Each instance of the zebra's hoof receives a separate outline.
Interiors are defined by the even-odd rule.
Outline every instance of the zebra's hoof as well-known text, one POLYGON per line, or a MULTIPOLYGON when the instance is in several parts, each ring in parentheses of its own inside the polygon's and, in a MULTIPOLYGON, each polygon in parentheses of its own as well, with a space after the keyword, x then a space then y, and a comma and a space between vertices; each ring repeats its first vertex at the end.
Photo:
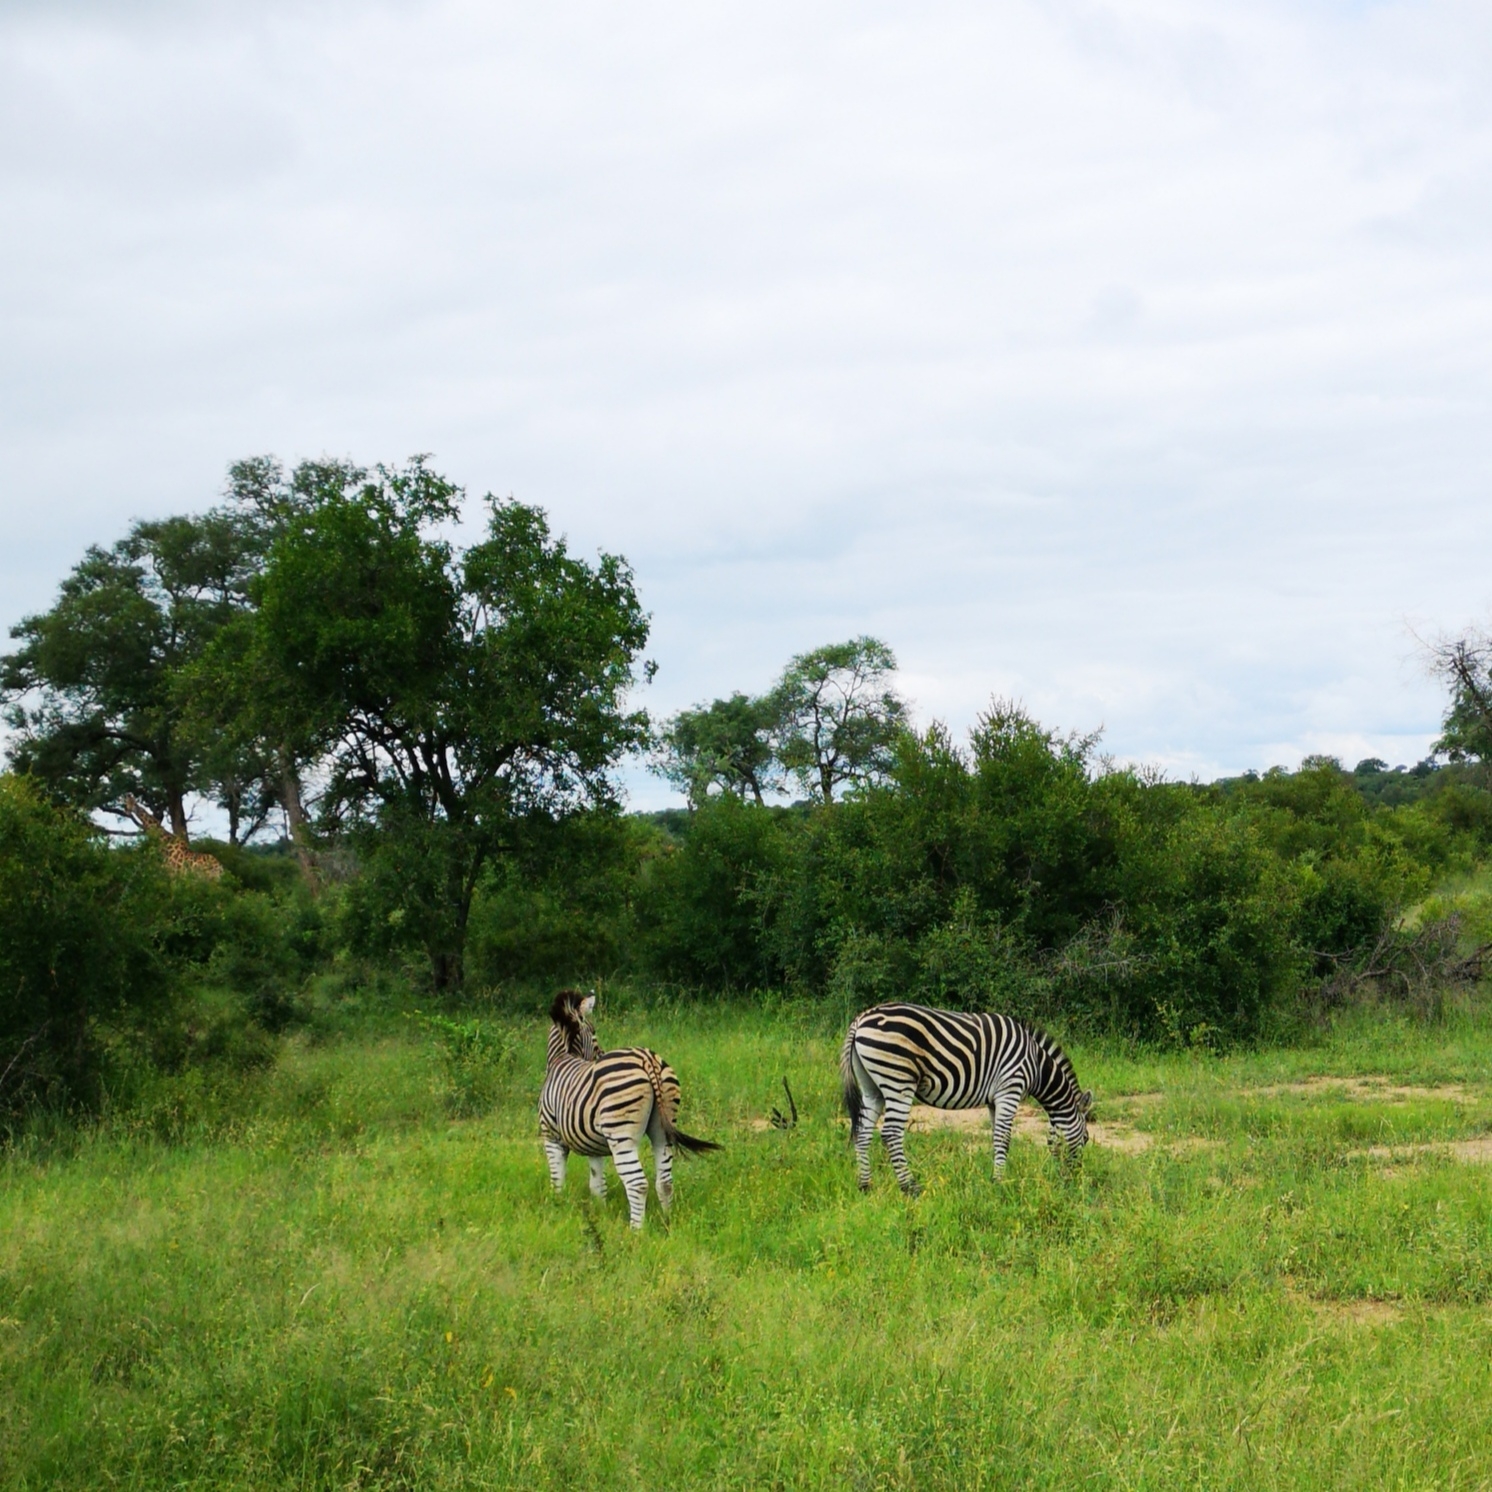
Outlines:
POLYGON ((902 1188, 904 1194, 910 1198, 917 1198, 922 1194, 923 1188, 921 1184, 913 1181, 902 1188))
POLYGON ((863 1193, 868 1193, 871 1188, 871 1183, 869 1179, 857 1180, 857 1187, 863 1193))

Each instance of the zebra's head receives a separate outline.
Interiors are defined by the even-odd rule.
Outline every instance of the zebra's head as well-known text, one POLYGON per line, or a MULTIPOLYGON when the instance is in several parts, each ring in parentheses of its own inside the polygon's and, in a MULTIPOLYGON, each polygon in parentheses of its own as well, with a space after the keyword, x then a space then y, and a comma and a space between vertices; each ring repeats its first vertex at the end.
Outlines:
POLYGON ((584 995, 574 990, 565 990, 557 994, 551 1006, 550 1060, 563 1056, 579 1057, 589 1061, 594 1061, 599 1053, 591 1017, 596 1003, 595 994, 584 995))
POLYGON ((1088 1124, 1093 1108, 1093 1093, 1080 1088, 1071 1061, 1053 1039, 1033 1026, 1031 1030, 1039 1055, 1031 1094, 1045 1107, 1050 1123, 1049 1145, 1054 1149, 1064 1150, 1070 1159, 1076 1159, 1088 1141, 1088 1124))
POLYGON ((1088 1141, 1088 1122, 1093 1112, 1093 1095, 1091 1090, 1079 1090, 1074 1077, 1069 1092, 1058 1097, 1047 1110, 1051 1127, 1050 1143, 1053 1149, 1064 1149, 1069 1159, 1076 1159, 1088 1141))

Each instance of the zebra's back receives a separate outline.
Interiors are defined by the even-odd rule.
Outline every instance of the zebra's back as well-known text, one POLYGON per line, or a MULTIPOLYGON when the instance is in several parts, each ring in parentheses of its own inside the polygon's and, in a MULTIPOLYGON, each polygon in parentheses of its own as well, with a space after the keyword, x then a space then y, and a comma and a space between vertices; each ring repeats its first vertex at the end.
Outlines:
POLYGON ((918 1101, 940 1108, 970 1108, 987 1104, 1006 1070, 1022 1051, 1016 1023, 998 1015, 939 1010, 896 1001, 864 1011, 851 1026, 846 1045, 880 1089, 911 1086, 918 1101))
POLYGON ((646 1127, 655 1102, 671 1125, 676 1114, 681 1090, 677 1078, 665 1062, 647 1049, 623 1049, 600 1054, 593 1062, 575 1058, 552 1064, 540 1095, 540 1133, 587 1157, 607 1155, 613 1138, 638 1135, 646 1127))

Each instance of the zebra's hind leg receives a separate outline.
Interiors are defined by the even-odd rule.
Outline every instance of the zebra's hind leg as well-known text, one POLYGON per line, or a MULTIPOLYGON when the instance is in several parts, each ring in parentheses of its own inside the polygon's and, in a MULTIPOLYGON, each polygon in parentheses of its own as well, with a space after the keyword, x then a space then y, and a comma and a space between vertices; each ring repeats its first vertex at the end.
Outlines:
POLYGON ((607 1191, 606 1156, 594 1156, 589 1158, 589 1186, 591 1194, 597 1198, 604 1198, 607 1191))
POLYGON ((609 1140, 612 1156, 628 1198, 631 1228, 640 1230, 643 1226, 646 1206, 647 1180, 640 1159, 636 1141, 630 1138, 609 1140))
POLYGON ((856 1130, 852 1138, 856 1153, 857 1183, 861 1191, 869 1191, 871 1183, 871 1169, 870 1148, 877 1124, 885 1108, 884 1096, 866 1071, 857 1054, 852 1053, 852 1074, 861 1096, 862 1106, 856 1130))
POLYGON ((871 1145, 877 1125, 885 1108, 884 1099, 877 1093, 873 1099, 867 1097, 860 1116, 860 1122, 854 1139, 857 1167, 857 1183, 861 1191, 869 1191, 871 1184, 871 1145))
POLYGON ((918 1196, 922 1189, 913 1177, 905 1157, 903 1138, 914 1095, 912 1088, 888 1093, 885 1097, 885 1112, 882 1128, 882 1136, 895 1174, 902 1191, 909 1196, 918 1196))
POLYGON ((562 1191, 565 1183, 568 1149, 557 1140, 547 1138, 543 1141, 551 1179, 555 1191, 562 1191))
POLYGON ((667 1214, 673 1199, 672 1164, 673 1149, 664 1126, 661 1114, 656 1106, 648 1126, 648 1135, 653 1148, 655 1163, 655 1190, 662 1210, 667 1214))

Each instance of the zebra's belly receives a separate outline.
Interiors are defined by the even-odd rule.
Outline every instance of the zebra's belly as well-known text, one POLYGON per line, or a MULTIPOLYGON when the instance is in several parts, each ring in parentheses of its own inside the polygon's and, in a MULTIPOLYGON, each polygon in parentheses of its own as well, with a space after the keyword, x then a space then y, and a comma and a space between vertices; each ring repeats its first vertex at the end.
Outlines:
POLYGON ((539 1116, 541 1136, 546 1140, 556 1140, 570 1151, 587 1156, 604 1156, 610 1153, 609 1144, 594 1122, 594 1116, 571 1110, 567 1106, 548 1101, 551 1097, 547 1093, 541 1097, 539 1116))
POLYGON ((915 1101, 935 1108, 957 1110, 981 1108, 986 1106, 987 1100, 982 1092, 966 1092, 938 1083, 936 1079, 924 1076, 918 1083, 914 1093, 915 1101))
POLYGON ((567 1149, 575 1153, 587 1156, 604 1156, 610 1154, 610 1147, 604 1137, 593 1131, 565 1123, 551 1115, 541 1112, 540 1119, 541 1136, 547 1140, 556 1140, 567 1149))

